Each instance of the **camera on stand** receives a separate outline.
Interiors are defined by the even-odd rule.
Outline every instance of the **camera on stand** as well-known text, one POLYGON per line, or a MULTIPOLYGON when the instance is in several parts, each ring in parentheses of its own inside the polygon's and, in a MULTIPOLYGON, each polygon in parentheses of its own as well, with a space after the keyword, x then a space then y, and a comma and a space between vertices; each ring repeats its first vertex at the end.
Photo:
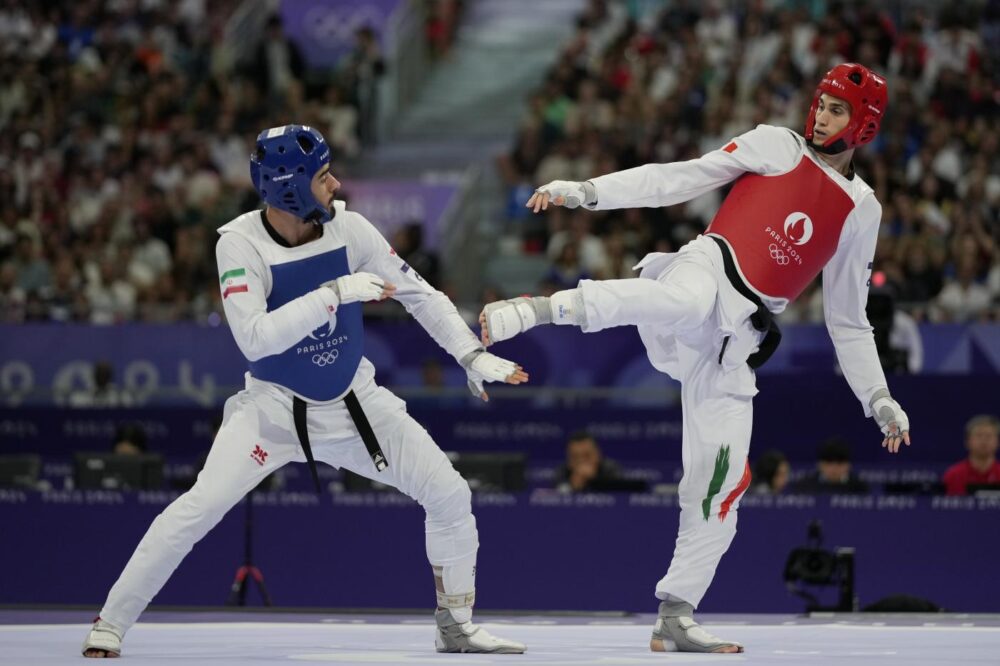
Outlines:
POLYGON ((822 523, 818 520, 812 520, 807 527, 807 546, 793 549, 788 556, 784 571, 784 579, 789 592, 807 601, 806 612, 852 612, 857 610, 857 599, 854 593, 854 548, 838 548, 833 551, 822 548, 822 523), (833 605, 822 605, 817 594, 810 591, 806 587, 815 587, 821 590, 833 588, 837 589, 837 603, 833 605))

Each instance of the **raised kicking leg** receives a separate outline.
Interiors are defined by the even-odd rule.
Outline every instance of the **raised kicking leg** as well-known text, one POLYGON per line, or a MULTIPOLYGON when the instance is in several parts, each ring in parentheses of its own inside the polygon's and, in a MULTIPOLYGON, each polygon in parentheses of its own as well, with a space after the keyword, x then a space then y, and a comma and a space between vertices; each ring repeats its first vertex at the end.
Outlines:
POLYGON ((540 324, 577 325, 587 333, 623 325, 665 325, 675 332, 695 329, 703 323, 714 307, 718 286, 714 273, 708 268, 691 261, 678 261, 667 269, 658 279, 640 278, 595 281, 582 279, 577 288, 557 292, 550 297, 520 297, 487 304, 480 316, 484 344, 490 344, 509 339, 540 324))

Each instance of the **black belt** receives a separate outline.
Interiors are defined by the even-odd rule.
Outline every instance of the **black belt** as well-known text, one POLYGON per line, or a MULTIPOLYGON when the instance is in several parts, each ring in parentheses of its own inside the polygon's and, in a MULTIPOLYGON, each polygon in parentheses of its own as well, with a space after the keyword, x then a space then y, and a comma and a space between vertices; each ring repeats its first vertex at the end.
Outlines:
MULTIPOLYGON (((748 357, 747 364, 755 370, 761 367, 775 352, 781 342, 781 332, 772 313, 768 310, 759 297, 744 282, 737 270, 728 245, 718 237, 709 235, 719 247, 722 255, 725 273, 729 281, 738 292, 754 304, 758 308, 750 317, 751 324, 758 332, 765 332, 764 337, 759 344, 758 350, 748 357)), ((719 356, 719 363, 721 363, 728 340, 723 343, 723 349, 719 356)))
MULTIPOLYGON (((349 391, 344 397, 344 402, 355 425, 378 472, 382 472, 388 465, 387 461, 381 449, 373 430, 362 409, 359 401, 353 391, 349 391)), ((317 493, 322 494, 316 465, 309 440, 306 418, 306 402, 297 396, 293 396, 293 418, 298 438, 304 452, 317 493)))
POLYGON ((374 432, 356 396, 352 390, 345 395, 344 400, 353 421, 356 426, 377 471, 381 472, 388 467, 388 463, 381 449, 374 432))

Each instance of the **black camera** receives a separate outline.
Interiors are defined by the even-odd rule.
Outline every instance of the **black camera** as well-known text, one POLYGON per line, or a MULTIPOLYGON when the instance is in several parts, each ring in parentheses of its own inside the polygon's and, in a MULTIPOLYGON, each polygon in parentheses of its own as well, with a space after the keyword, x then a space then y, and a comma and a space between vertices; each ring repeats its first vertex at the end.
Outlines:
POLYGON ((787 558, 784 571, 784 580, 789 591, 807 601, 807 612, 825 611, 842 612, 851 612, 856 610, 856 599, 854 593, 854 548, 839 548, 833 551, 822 548, 822 526, 819 520, 809 522, 807 534, 807 546, 793 549, 787 558), (821 605, 816 595, 803 589, 804 585, 838 589, 838 602, 830 607, 821 605))

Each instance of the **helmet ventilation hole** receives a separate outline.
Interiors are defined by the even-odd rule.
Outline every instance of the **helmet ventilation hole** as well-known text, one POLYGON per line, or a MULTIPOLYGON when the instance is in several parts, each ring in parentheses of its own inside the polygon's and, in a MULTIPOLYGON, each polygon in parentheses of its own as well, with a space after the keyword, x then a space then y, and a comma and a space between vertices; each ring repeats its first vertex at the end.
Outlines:
POLYGON ((296 138, 297 141, 300 147, 305 154, 310 154, 314 150, 315 146, 313 142, 308 136, 300 134, 296 138))

